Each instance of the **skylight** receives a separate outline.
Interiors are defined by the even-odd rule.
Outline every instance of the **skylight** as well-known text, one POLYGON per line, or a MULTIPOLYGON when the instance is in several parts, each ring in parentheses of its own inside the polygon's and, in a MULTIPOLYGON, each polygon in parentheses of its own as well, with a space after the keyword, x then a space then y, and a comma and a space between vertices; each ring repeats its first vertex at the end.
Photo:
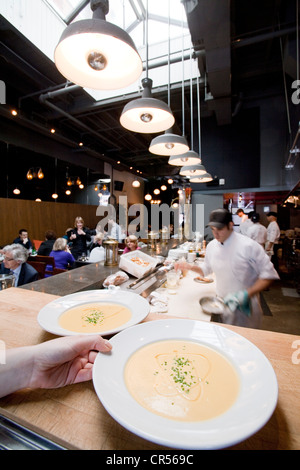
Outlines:
MULTIPOLYGON (((148 41, 149 45, 167 40, 170 34, 170 38, 181 37, 183 32, 188 35, 188 27, 185 12, 181 0, 170 0, 170 16, 169 13, 169 0, 152 0, 148 2, 148 41)), ((114 0, 109 2, 109 12, 106 17, 106 20, 126 30, 131 36, 137 48, 141 48, 145 43, 145 32, 146 0, 114 0)), ((92 17, 92 13, 89 0, 46 0, 47 2, 66 23, 92 17)))

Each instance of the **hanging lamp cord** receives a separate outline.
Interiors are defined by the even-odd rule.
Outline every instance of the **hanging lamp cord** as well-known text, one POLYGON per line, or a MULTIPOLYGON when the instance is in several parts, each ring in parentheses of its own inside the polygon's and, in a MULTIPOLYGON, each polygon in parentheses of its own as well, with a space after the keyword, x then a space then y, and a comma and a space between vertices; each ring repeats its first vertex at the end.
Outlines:
POLYGON ((199 146, 199 152, 198 152, 200 159, 200 163, 202 162, 201 151, 201 129, 200 112, 200 108, 201 102, 200 98, 199 81, 199 77, 197 72, 197 98, 198 116, 198 128, 199 146))

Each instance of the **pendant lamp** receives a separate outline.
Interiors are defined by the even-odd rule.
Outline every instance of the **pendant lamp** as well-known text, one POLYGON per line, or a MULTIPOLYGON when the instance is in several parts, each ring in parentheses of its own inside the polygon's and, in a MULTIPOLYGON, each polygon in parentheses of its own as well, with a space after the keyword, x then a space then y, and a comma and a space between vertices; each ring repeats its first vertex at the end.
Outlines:
POLYGON ((142 61, 130 36, 122 29, 106 21, 105 17, 109 10, 108 0, 91 0, 90 5, 93 12, 93 18, 72 23, 65 29, 55 50, 54 59, 57 68, 66 79, 80 86, 100 90, 109 90, 123 88, 131 84, 139 78, 143 70, 142 61))
POLYGON ((195 151, 191 150, 190 150, 183 154, 170 156, 168 163, 171 165, 177 166, 194 165, 198 164, 201 161, 198 155, 195 151))
MULTIPOLYGON (((189 147, 186 139, 184 136, 184 112, 183 115, 183 135, 181 136, 174 134, 171 129, 166 130, 164 134, 156 137, 152 140, 149 148, 149 152, 158 155, 163 155, 168 156, 175 155, 179 155, 188 151, 189 147)), ((168 18, 168 26, 169 30, 168 39, 168 103, 170 107, 170 59, 170 0, 169 0, 168 5, 168 9, 169 13, 168 18)))
POLYGON ((189 147, 187 142, 184 136, 177 135, 172 133, 172 130, 167 130, 164 134, 156 137, 152 140, 149 149, 150 152, 154 154, 168 156, 172 155, 176 156, 184 153, 188 151, 189 147))
POLYGON ((207 172, 205 168, 202 164, 198 164, 194 165, 186 165, 182 167, 179 173, 182 176, 197 176, 206 174, 207 172))
MULTIPOLYGON (((175 156, 170 156, 168 163, 175 166, 190 166, 194 165, 201 164, 201 160, 198 154, 193 150, 189 150, 181 155, 180 154, 175 156)), ((193 102, 192 79, 192 73, 191 71, 190 88, 190 97, 191 119, 191 142, 193 148, 193 102)), ((184 87, 182 93, 182 98, 183 114, 184 112, 184 87)), ((191 59, 191 52, 190 54, 190 61, 191 59)), ((184 51, 184 46, 182 46, 182 47, 184 51)), ((184 73, 184 66, 183 71, 184 73)))
MULTIPOLYGON (((190 180, 192 182, 197 182, 194 180, 192 181, 192 178, 198 177, 202 177, 211 178, 204 166, 201 162, 201 137, 200 104, 200 100, 199 85, 198 74, 197 77, 197 97, 198 119, 198 126, 199 148, 199 163, 195 165, 187 165, 182 167, 179 174, 182 176, 186 176, 191 177, 190 180)), ((207 180, 211 182, 211 179, 207 180)), ((203 179, 201 182, 205 182, 203 179)))
POLYGON ((190 183, 202 183, 209 182, 213 180, 212 176, 208 173, 203 174, 198 176, 190 177, 190 180, 189 178, 190 183))
POLYGON ((126 104, 123 110, 120 118, 120 122, 123 127, 131 131, 141 133, 155 133, 162 132, 172 127, 175 121, 173 114, 168 105, 162 101, 151 97, 152 80, 148 78, 148 2, 147 0, 146 5, 146 77, 142 81, 142 85, 144 89, 141 98, 134 100, 126 104))
POLYGON ((167 129, 173 126, 175 119, 168 105, 162 101, 151 97, 152 80, 148 78, 143 78, 142 83, 144 88, 142 98, 134 100, 128 103, 124 108, 120 118, 120 122, 123 127, 131 131, 141 133, 157 133, 167 129))

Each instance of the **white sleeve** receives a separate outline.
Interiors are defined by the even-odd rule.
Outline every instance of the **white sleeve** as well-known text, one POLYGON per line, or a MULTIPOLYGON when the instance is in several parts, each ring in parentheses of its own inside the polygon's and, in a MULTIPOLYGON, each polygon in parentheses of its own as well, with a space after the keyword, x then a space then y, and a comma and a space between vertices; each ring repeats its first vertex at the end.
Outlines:
POLYGON ((249 261, 252 267, 255 271, 259 279, 265 279, 274 280, 279 279, 279 275, 275 269, 273 263, 271 262, 269 257, 263 248, 256 242, 251 248, 251 255, 249 261))

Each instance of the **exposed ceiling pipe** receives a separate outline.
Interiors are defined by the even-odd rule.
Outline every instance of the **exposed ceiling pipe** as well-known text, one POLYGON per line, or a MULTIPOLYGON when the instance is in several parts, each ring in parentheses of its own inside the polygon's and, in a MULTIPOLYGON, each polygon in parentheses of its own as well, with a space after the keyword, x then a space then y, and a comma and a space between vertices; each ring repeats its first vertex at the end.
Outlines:
POLYGON ((59 91, 61 95, 64 91, 64 88, 63 90, 59 90, 55 92, 45 93, 47 94, 40 95, 39 99, 42 104, 47 106, 57 112, 64 116, 68 119, 75 123, 77 126, 85 130, 90 134, 95 135, 101 141, 106 140, 104 135, 100 134, 96 131, 95 131, 73 116, 67 112, 48 101, 48 98, 50 98, 54 95, 58 95, 57 94, 59 91))
POLYGON ((232 42, 232 48, 236 49, 237 48, 243 47, 261 42, 269 40, 275 38, 295 33, 298 29, 295 27, 291 27, 282 30, 274 31, 268 33, 262 34, 248 38, 242 39, 237 39, 233 41, 232 42))

